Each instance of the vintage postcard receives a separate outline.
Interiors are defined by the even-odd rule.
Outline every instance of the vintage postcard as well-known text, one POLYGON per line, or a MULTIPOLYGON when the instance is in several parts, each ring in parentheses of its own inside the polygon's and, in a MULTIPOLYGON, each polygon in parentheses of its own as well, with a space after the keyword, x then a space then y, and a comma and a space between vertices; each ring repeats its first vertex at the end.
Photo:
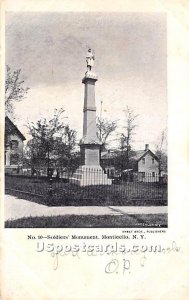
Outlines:
POLYGON ((189 290, 189 270, 187 261, 188 245, 187 228, 189 224, 187 216, 188 208, 187 178, 188 162, 187 154, 188 120, 188 63, 187 54, 189 50, 188 35, 187 3, 176 1, 172 4, 167 1, 125 1, 97 3, 93 1, 45 1, 2 1, 1 10, 1 209, 1 298, 14 300, 31 299, 91 300, 150 299, 187 299, 189 290))

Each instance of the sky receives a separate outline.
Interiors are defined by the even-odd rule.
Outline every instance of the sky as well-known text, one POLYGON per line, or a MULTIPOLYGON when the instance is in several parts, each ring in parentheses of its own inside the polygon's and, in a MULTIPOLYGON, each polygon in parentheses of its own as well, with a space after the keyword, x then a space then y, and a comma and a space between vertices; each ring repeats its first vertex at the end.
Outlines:
POLYGON ((114 148, 118 135, 124 131, 125 117, 124 111, 127 105, 138 115, 136 120, 137 126, 133 145, 135 149, 143 149, 146 143, 150 144, 150 148, 154 149, 161 131, 167 127, 167 97, 166 93, 167 87, 166 70, 167 66, 166 15, 162 13, 59 13, 30 12, 23 13, 7 12, 6 17, 6 63, 13 70, 22 68, 22 78, 30 89, 26 98, 15 105, 16 123, 21 131, 29 138, 25 124, 29 122, 34 122, 43 117, 50 118, 53 114, 54 108, 64 107, 66 120, 70 126, 78 131, 78 141, 82 136, 84 92, 84 86, 81 81, 86 71, 86 54, 89 46, 95 51, 95 72, 99 78, 96 84, 96 98, 97 114, 100 115, 100 104, 102 100, 102 117, 118 121, 119 126, 116 133, 112 136, 110 145, 114 148))

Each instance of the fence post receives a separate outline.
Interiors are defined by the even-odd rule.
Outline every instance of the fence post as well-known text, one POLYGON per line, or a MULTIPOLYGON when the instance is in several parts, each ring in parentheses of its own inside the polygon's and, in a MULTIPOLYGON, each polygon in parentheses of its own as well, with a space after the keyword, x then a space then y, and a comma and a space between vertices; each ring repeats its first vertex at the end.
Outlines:
POLYGON ((49 177, 48 188, 48 198, 50 199, 51 198, 53 194, 52 181, 53 180, 52 177, 49 177))

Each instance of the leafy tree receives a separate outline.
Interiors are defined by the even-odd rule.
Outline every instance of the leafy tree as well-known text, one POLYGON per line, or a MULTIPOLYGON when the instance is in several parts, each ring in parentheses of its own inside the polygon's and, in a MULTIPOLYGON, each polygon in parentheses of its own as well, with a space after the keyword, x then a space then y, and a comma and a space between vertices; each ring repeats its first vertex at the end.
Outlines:
POLYGON ((49 121, 45 118, 40 119, 35 123, 28 124, 29 131, 32 137, 32 138, 27 144, 25 152, 30 161, 30 163, 33 169, 39 167, 48 169, 48 175, 51 168, 55 168, 59 171, 63 170, 65 167, 70 170, 74 169, 75 155, 74 151, 76 144, 76 131, 72 129, 68 125, 63 122, 64 114, 64 110, 62 107, 59 111, 55 109, 53 117, 49 121))
POLYGON ((108 120, 103 118, 104 119, 100 119, 98 116, 97 121, 97 135, 99 139, 102 143, 102 149, 105 149, 107 144, 107 141, 111 134, 116 130, 117 126, 117 121, 113 120, 115 121, 108 120))
POLYGON ((69 125, 65 125, 63 133, 62 136, 55 139, 53 154, 54 156, 54 166, 56 166, 56 169, 64 169, 66 168, 68 172, 72 174, 79 165, 80 159, 80 153, 76 152, 75 153, 76 139, 76 131, 72 129, 71 129, 69 125))
POLYGON ((5 89, 5 111, 6 115, 11 116, 13 117, 14 113, 14 105, 15 101, 19 101, 23 100, 28 92, 29 88, 28 87, 24 87, 24 80, 22 80, 20 79, 21 75, 21 69, 16 70, 12 72, 10 67, 8 66, 6 66, 6 70, 5 89))

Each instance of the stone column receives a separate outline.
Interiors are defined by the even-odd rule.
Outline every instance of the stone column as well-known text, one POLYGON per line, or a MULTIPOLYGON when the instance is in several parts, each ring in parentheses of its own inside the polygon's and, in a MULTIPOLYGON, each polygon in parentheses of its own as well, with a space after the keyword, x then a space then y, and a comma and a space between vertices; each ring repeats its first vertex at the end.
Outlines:
POLYGON ((98 80, 96 75, 90 71, 87 71, 82 81, 85 86, 84 91, 84 97, 83 120, 83 137, 80 143, 80 147, 82 160, 82 164, 76 171, 73 175, 71 182, 77 184, 81 186, 94 185, 109 185, 113 182, 107 178, 107 176, 104 172, 100 165, 100 148, 101 144, 97 136, 96 119, 95 93, 95 82, 98 80))
POLYGON ((100 150, 100 146, 101 144, 97 136, 96 119, 95 93, 95 83, 97 80, 97 76, 94 74, 90 72, 86 72, 85 76, 81 82, 85 85, 84 90, 84 97, 83 120, 83 137, 80 143, 81 154, 82 158, 82 164, 85 165, 90 165, 99 166, 100 164, 100 158, 99 154, 100 150))

